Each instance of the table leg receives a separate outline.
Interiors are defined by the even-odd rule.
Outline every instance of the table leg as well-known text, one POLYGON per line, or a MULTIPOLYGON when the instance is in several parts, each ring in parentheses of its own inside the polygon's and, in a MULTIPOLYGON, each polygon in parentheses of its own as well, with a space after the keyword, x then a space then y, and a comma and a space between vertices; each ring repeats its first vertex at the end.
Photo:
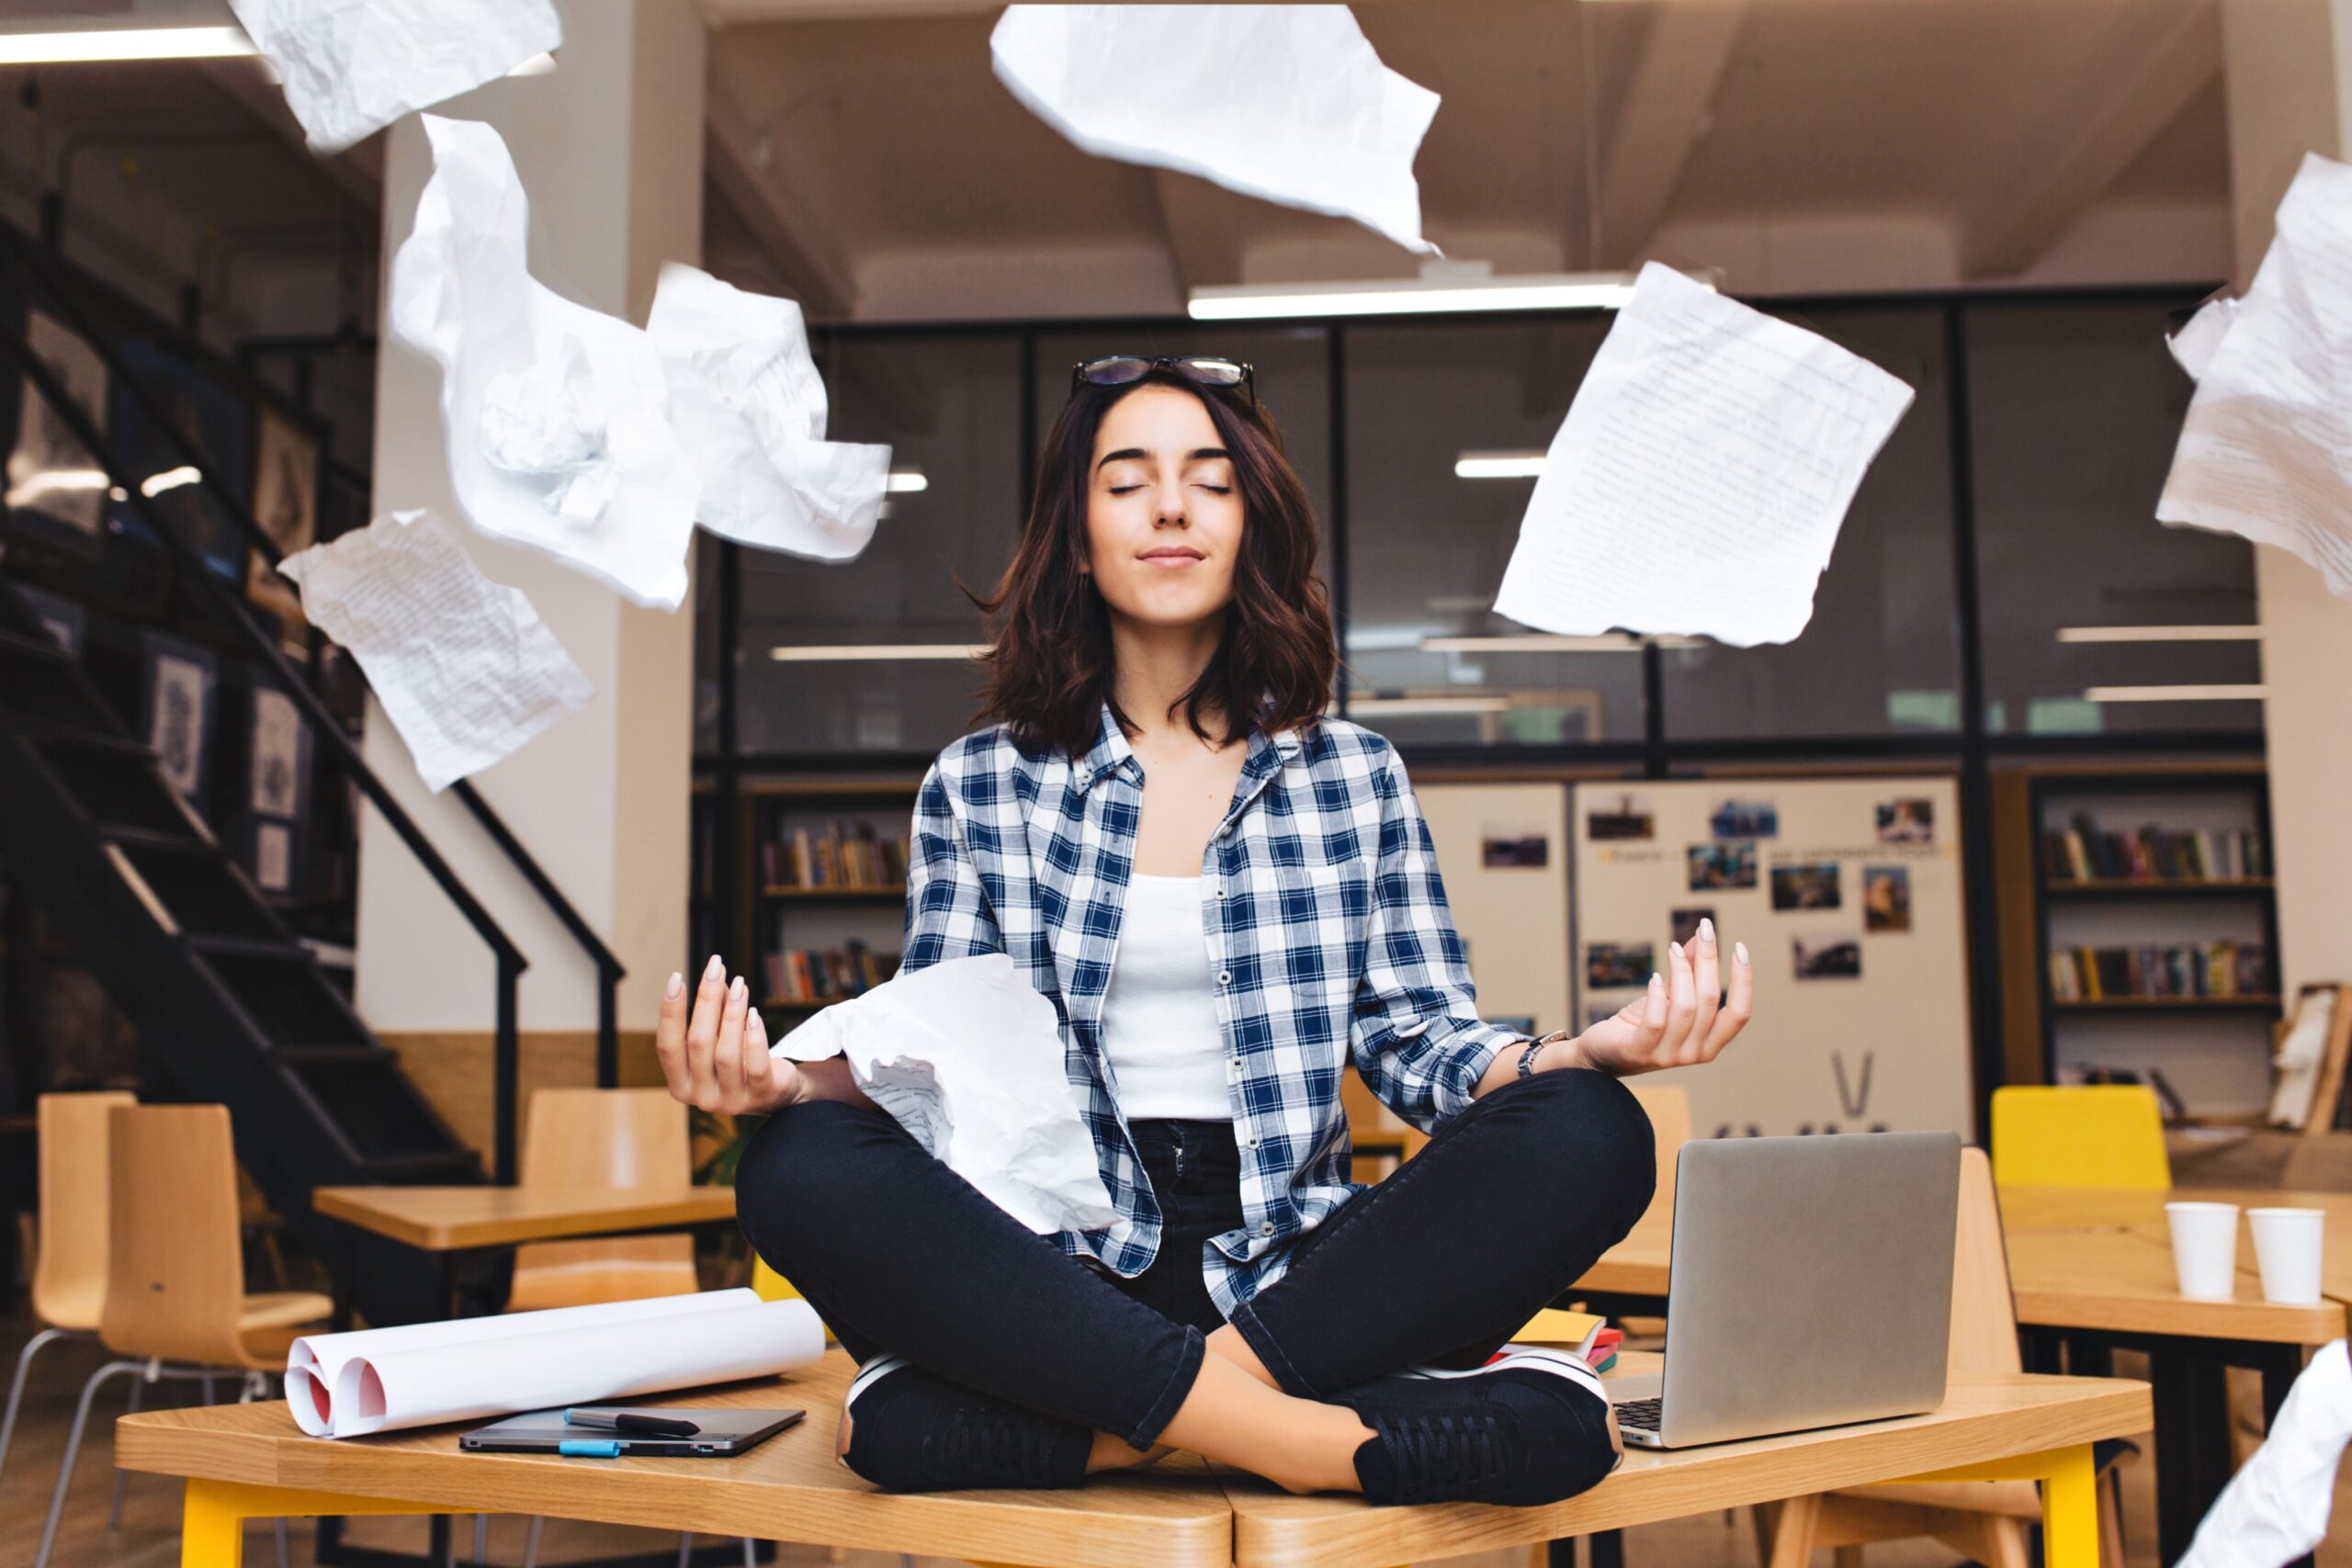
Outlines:
POLYGON ((2151 1375, 2154 1396, 2158 1511, 2159 1561, 2172 1563, 2187 1553, 2197 1527, 2225 1483, 2231 1470, 2224 1365, 2209 1355, 2176 1341, 2151 1348, 2151 1375))
POLYGON ((447 1506, 347 1495, 300 1489, 191 1478, 185 1484, 182 1568, 241 1568, 244 1520, 259 1517, 372 1515, 429 1515, 445 1519, 447 1506))

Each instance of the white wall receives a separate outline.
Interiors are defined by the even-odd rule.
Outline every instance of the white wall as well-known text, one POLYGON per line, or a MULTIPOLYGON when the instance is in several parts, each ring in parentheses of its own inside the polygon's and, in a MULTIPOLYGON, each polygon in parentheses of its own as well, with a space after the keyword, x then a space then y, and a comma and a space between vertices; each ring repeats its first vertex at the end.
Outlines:
MULTIPOLYGON (((684 959, 690 782, 693 600, 672 615, 628 605, 608 589, 537 554, 494 543, 460 527, 489 576, 522 589, 595 687, 595 698, 473 782, 628 969, 619 1008, 622 1029, 650 1029, 663 981, 684 959)), ((706 32, 688 0, 570 0, 561 6, 566 39, 556 74, 498 82, 439 112, 494 123, 504 135, 531 202, 535 268, 573 299, 642 322, 661 262, 698 258, 706 32)), ((492 967, 487 950, 376 813, 367 813, 361 832, 357 1006, 379 1032, 488 1030, 493 1022, 492 967)), ((370 704, 367 754, 526 955, 519 1021, 531 1031, 587 1030, 597 1020, 593 965, 455 800, 427 795, 397 735, 370 704)), ((428 505, 458 521, 448 487, 436 368, 385 333, 379 374, 375 469, 377 511, 428 505)), ((384 271, 409 231, 431 158, 413 118, 392 130, 386 163, 384 271)))

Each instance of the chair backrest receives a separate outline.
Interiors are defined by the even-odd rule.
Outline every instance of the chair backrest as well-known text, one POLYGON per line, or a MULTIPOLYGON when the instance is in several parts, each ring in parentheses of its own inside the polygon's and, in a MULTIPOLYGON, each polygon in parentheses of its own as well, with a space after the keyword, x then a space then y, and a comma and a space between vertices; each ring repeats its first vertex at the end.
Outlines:
POLYGON ((1634 1081, 1626 1085, 1647 1115, 1654 1130, 1657 1174, 1655 1195, 1639 1225, 1659 1224, 1670 1228, 1674 1206, 1677 1166, 1679 1150, 1691 1137, 1691 1113, 1687 1091, 1679 1085, 1648 1085, 1634 1081))
POLYGON ((1983 1151, 1970 1146, 1962 1152, 1948 1371, 1953 1378, 2022 1371, 2013 1294, 1991 1162, 1983 1151))
POLYGON ((116 1108, 111 1113, 109 1263, 100 1338, 118 1354, 225 1366, 246 1364, 239 1322, 244 1300, 236 1170, 228 1110, 214 1104, 116 1108))
POLYGON ((535 1090, 530 1099, 521 1156, 520 1180, 525 1187, 559 1186, 583 1189, 674 1189, 691 1182, 692 1165, 687 1109, 662 1089, 602 1089, 548 1088, 535 1090))
POLYGON ((1997 1089, 1992 1096, 1992 1156, 1995 1178, 1999 1185, 2065 1186, 2162 1190, 2172 1185, 2159 1105, 2151 1089, 2138 1085, 2013 1086, 1997 1089))
POLYGON ((47 1325, 87 1332, 98 1326, 107 1268, 109 1115, 114 1109, 137 1103, 130 1092, 106 1092, 40 1095, 37 1106, 37 1160, 39 1170, 39 1249, 31 1285, 35 1314, 47 1325))

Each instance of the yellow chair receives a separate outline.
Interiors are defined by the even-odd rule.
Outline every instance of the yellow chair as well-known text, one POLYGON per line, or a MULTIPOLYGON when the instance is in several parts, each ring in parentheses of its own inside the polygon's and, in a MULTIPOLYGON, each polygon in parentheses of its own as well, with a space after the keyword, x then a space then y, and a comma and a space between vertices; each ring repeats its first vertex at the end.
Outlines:
POLYGON ((751 1287, 763 1302, 771 1302, 782 1300, 801 1299, 801 1292, 755 1254, 751 1287))
MULTIPOLYGON (((526 1188, 682 1190, 692 1184, 688 1111, 663 1089, 540 1089, 530 1098, 522 1152, 521 1185, 526 1188)), ((691 1235, 663 1235, 534 1243, 517 1247, 508 1311, 539 1310, 694 1292, 699 1290, 691 1235)))
POLYGON ((2001 1186, 2058 1186, 2165 1190, 2173 1185, 2158 1103, 2151 1089, 2136 1085, 2015 1086, 1996 1089, 1992 1096, 1992 1155, 1995 1181, 2001 1186))

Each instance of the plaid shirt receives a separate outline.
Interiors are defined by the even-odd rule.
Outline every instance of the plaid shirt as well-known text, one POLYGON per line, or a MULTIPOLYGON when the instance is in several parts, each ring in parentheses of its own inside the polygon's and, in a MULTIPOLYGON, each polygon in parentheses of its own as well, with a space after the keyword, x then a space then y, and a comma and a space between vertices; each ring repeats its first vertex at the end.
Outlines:
MULTIPOLYGON (((1204 1252, 1204 1280, 1224 1313, 1280 1278, 1295 1242, 1353 1195, 1340 1079, 1350 1049, 1369 1088, 1407 1119, 1427 1129, 1466 1107, 1494 1054, 1524 1036, 1478 1019, 1463 946, 1451 920, 1430 835, 1396 751, 1382 737, 1344 721, 1322 720, 1307 731, 1254 732, 1232 803, 1203 856, 1203 908, 1241 1170, 1242 1227, 1218 1235, 1204 1252)), ((1161 1213, 1135 1151, 1103 1053, 1102 1014, 1122 922, 1142 803, 1143 770, 1106 704, 1098 743, 1081 758, 1022 753, 1002 725, 967 737, 943 751, 924 780, 913 816, 904 968, 1004 951, 1057 1010, 1069 1072, 1095 1139, 1100 1171, 1120 1217, 1106 1229, 1057 1237, 1066 1251, 1131 1278, 1152 1263, 1161 1241, 1161 1213)))

